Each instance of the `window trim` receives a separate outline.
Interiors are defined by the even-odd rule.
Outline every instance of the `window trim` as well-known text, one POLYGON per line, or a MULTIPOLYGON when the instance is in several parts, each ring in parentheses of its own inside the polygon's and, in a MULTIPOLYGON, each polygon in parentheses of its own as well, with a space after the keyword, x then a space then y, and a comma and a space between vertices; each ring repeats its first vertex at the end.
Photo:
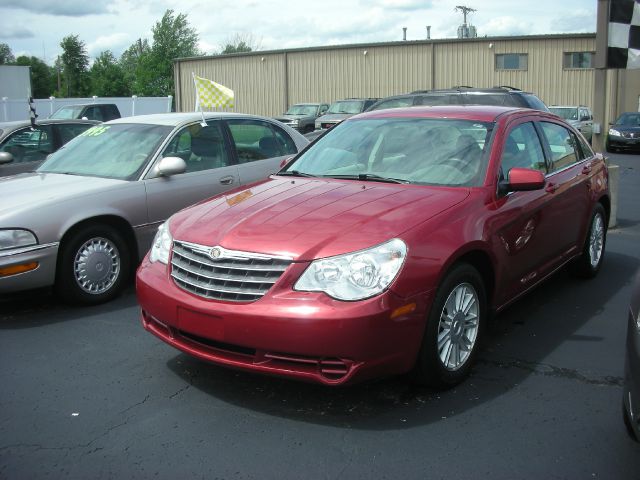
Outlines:
POLYGON ((595 57, 596 51, 563 51, 562 58, 562 66, 563 70, 575 70, 579 71, 590 70, 594 70, 595 57), (591 66, 587 67, 567 66, 566 60, 568 55, 572 55, 575 54, 591 54, 591 66))
POLYGON ((565 129, 573 137, 576 144, 574 151, 578 154, 582 152, 581 147, 577 147, 579 140, 571 129, 560 123, 545 118, 544 120, 539 120, 535 122, 537 127, 542 138, 543 148, 548 159, 547 166, 548 173, 544 176, 547 178, 575 167, 578 164, 589 159, 583 158, 579 159, 576 154, 576 161, 557 170, 552 170, 553 164, 553 156, 550 148, 550 144, 544 132, 542 124, 545 123, 556 125, 565 129))
POLYGON ((529 55, 528 52, 517 53, 513 52, 507 53, 496 53, 494 57, 494 70, 498 72, 505 71, 528 71, 529 63, 528 59, 529 55), (508 56, 510 55, 514 55, 518 56, 518 63, 520 67, 520 58, 525 56, 526 60, 526 68, 498 68, 498 57, 504 57, 508 56))

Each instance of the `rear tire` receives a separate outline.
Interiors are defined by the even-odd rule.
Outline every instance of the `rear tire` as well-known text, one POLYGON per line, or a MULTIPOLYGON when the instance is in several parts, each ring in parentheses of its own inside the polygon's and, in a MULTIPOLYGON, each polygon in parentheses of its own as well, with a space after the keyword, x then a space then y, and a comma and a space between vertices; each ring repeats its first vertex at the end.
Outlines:
POLYGON ((592 278, 596 276, 600 269, 603 261, 606 243, 607 223, 607 215, 602 205, 599 202, 594 208, 582 252, 581 256, 574 262, 573 269, 573 273, 582 278, 592 278))
POLYGON ((482 333, 487 316, 486 292, 483 280, 478 271, 469 264, 462 263, 453 267, 447 274, 438 288, 433 304, 427 318, 425 333, 414 371, 415 380, 419 383, 440 389, 450 388, 461 382, 468 376, 476 357, 482 333))
POLYGON ((129 276, 130 268, 130 254, 126 243, 120 233, 110 226, 94 224, 82 227, 71 235, 62 245, 57 267, 55 289, 57 294, 68 303, 91 305, 106 302, 116 297, 122 290, 129 276))

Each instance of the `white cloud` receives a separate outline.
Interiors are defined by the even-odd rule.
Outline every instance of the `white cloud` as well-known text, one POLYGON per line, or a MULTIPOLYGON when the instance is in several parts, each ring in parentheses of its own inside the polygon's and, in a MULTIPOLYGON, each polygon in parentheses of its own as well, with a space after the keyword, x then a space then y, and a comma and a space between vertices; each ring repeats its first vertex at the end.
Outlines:
POLYGON ((87 44, 87 51, 90 56, 94 57, 103 51, 110 50, 118 57, 130 44, 132 42, 129 34, 120 32, 122 33, 116 33, 109 35, 97 37, 93 42, 87 44))
POLYGON ((77 0, 48 0, 28 1, 0 0, 0 7, 24 10, 38 14, 46 14, 58 16, 71 16, 75 17, 96 14, 108 13, 108 2, 77 0))
POLYGON ((532 33, 533 25, 531 21, 529 21, 510 16, 504 16, 500 17, 494 18, 483 24, 476 26, 479 36, 500 36, 523 35, 532 33))

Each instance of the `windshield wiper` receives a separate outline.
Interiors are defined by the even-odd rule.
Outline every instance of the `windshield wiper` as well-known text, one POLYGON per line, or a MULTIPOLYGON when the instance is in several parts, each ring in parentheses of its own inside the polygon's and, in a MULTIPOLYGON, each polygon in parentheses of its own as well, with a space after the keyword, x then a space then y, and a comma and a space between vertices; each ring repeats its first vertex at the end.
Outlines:
POLYGON ((281 176, 291 176, 310 177, 317 177, 317 175, 315 175, 295 170, 290 170, 292 171, 284 171, 276 173, 276 175, 281 176))
POLYGON ((412 183, 407 180, 388 177, 384 177, 374 174, 360 173, 362 174, 350 175, 322 175, 327 178, 346 179, 350 179, 364 181, 372 181, 390 183, 405 184, 412 183))

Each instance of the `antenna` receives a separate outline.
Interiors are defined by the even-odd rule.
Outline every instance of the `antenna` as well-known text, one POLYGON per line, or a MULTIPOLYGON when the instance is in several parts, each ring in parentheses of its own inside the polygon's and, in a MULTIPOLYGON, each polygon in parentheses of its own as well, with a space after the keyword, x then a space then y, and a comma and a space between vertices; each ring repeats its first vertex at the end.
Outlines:
POLYGON ((456 6, 454 10, 457 11, 462 11, 464 19, 464 23, 466 26, 467 22, 467 15, 468 13, 477 11, 478 10, 469 7, 463 6, 456 6))

